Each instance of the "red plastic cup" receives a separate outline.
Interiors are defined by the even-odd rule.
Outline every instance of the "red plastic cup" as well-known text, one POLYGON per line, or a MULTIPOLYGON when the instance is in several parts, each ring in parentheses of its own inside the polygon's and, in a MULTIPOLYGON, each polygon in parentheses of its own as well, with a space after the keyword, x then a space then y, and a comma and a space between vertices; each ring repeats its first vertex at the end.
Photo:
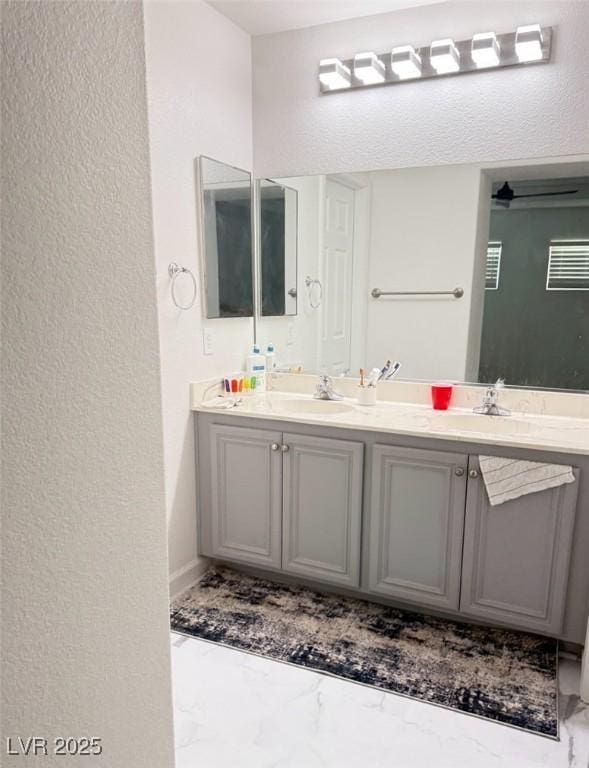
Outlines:
POLYGON ((437 410, 447 410, 451 400, 453 389, 453 385, 448 382, 439 382, 431 385, 431 391, 433 408, 437 410))

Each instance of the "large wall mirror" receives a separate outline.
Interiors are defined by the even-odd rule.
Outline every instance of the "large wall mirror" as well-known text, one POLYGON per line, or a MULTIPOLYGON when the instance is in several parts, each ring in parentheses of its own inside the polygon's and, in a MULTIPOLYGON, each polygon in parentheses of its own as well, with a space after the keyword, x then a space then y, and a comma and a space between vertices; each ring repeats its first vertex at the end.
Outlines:
POLYGON ((202 241, 202 258, 205 308, 207 318, 252 317, 254 313, 252 237, 252 184, 251 173, 203 156, 197 160, 197 174, 200 209, 200 226, 202 241))
MULTIPOLYGON (((289 250, 297 249, 296 313, 261 311, 257 323, 257 343, 274 343, 279 365, 287 369, 301 367, 306 372, 357 376, 360 368, 382 367, 388 358, 402 362, 400 378, 415 380, 447 380, 486 383, 503 377, 508 385, 538 388, 589 390, 589 158, 583 157, 491 164, 452 165, 275 179, 260 188, 296 191, 296 224, 281 224, 285 239, 278 248, 260 248, 258 273, 264 277, 289 250)), ((281 309, 284 284, 280 281, 275 308, 281 309)))

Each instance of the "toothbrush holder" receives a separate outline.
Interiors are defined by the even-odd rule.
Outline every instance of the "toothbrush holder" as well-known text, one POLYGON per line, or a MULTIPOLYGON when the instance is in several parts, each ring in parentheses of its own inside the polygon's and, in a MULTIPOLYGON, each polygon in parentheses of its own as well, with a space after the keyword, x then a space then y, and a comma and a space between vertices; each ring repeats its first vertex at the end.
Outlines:
POLYGON ((364 386, 366 387, 359 386, 357 390, 357 401, 359 405, 366 406, 375 406, 377 401, 377 388, 374 386, 364 386))

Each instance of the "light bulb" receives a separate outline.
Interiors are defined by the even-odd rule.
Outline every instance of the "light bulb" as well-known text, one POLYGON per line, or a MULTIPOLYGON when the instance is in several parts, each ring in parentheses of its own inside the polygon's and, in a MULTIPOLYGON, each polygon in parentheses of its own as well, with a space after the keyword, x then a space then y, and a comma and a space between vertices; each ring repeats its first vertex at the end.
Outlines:
POLYGON ((499 64, 499 59, 500 47, 495 34, 492 32, 475 34, 472 39, 471 52, 472 57, 477 67, 482 68, 496 66, 499 64))
POLYGON ((372 52, 367 52, 356 54, 354 58, 354 75, 365 85, 370 85, 384 82, 385 78, 385 70, 384 65, 376 55, 372 52))
POLYGON ((336 90, 350 87, 351 81, 351 76, 350 69, 337 58, 324 59, 320 61, 319 78, 325 89, 330 90, 336 90))
POLYGON ((515 46, 516 54, 520 62, 527 62, 541 60, 543 56, 542 51, 543 36, 541 28, 539 24, 534 24, 516 28, 515 46))
POLYGON ((452 39, 444 39, 432 42, 430 49, 430 60, 433 67, 439 74, 445 74, 459 71, 460 67, 460 55, 452 39))
POLYGON ((413 47, 409 45, 394 47, 391 54, 391 70, 401 79, 409 79, 421 76, 421 59, 413 47))

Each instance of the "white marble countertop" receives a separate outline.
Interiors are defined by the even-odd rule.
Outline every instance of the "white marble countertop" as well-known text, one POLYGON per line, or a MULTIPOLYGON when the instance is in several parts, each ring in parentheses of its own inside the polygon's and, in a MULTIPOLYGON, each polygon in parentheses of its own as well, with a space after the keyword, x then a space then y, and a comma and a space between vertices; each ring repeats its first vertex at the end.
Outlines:
MULTIPOLYGON (((446 411, 436 411, 426 405, 403 402, 379 401, 376 406, 359 406, 354 398, 346 398, 341 401, 320 401, 307 394, 277 391, 245 396, 235 408, 219 410, 202 405, 202 390, 197 390, 198 385, 193 385, 192 409, 196 411, 263 419, 271 419, 293 424, 307 424, 458 441, 470 443, 589 455, 589 419, 512 411, 510 417, 475 415, 471 409, 453 408, 446 411)), ((216 392, 209 392, 205 397, 212 398, 216 392)))

